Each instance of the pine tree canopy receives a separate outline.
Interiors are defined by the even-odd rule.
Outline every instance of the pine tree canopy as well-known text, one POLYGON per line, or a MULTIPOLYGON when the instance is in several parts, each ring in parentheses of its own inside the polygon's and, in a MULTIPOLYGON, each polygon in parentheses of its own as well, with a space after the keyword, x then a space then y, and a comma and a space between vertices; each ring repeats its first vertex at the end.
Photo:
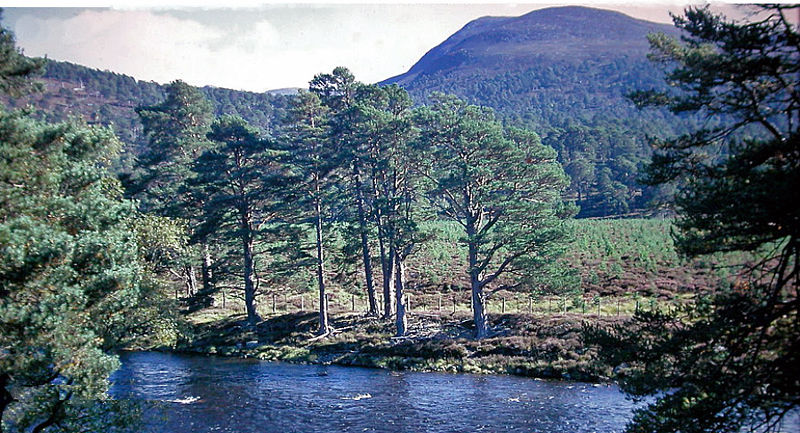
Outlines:
POLYGON ((611 364, 621 366, 622 387, 634 395, 659 395, 651 405, 637 411, 628 432, 661 432, 780 431, 782 420, 800 406, 800 322, 798 315, 800 280, 800 145, 798 134, 800 117, 800 33, 788 16, 797 12, 797 5, 762 6, 751 22, 733 22, 710 12, 707 8, 689 8, 683 17, 675 17, 675 24, 685 31, 683 42, 661 35, 652 35, 653 60, 664 64, 672 92, 641 92, 633 96, 639 104, 664 104, 676 112, 697 112, 709 119, 710 126, 658 144, 646 179, 653 184, 670 183, 677 185, 677 247, 688 256, 733 251, 749 253, 755 258, 743 266, 732 287, 722 287, 713 299, 699 297, 697 305, 674 314, 645 313, 635 316, 633 322, 593 334, 606 348, 611 364))

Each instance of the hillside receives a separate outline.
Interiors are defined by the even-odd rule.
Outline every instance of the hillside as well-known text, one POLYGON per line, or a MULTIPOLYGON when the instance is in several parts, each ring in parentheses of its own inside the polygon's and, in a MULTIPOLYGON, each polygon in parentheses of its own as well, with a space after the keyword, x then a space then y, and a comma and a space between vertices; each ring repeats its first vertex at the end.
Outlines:
POLYGON ((461 73, 479 69, 501 73, 516 69, 526 69, 537 63, 549 63, 567 60, 571 62, 595 61, 600 58, 626 56, 631 59, 643 56, 650 49, 645 36, 652 32, 677 33, 674 27, 631 18, 618 12, 580 7, 562 7, 538 10, 519 17, 483 17, 469 23, 438 46, 432 49, 404 74, 391 78, 387 82, 409 85, 421 76, 457 70, 461 73))
MULTIPOLYGON (((146 142, 135 108, 139 106, 156 104, 164 98, 164 87, 154 82, 140 81, 126 75, 94 69, 70 63, 48 60, 43 76, 36 78, 41 82, 43 91, 18 99, 3 96, 4 105, 16 108, 33 106, 38 116, 53 121, 63 120, 71 116, 80 116, 91 124, 112 125, 120 139, 129 145, 129 150, 136 154, 146 142)), ((206 86, 200 89, 212 103, 217 116, 224 114, 238 114, 254 125, 266 131, 271 130, 281 117, 291 92, 257 93, 206 86)))
POLYGON ((435 91, 457 94, 475 103, 493 107, 506 123, 532 128, 541 134, 544 141, 558 150, 562 162, 573 179, 571 190, 582 209, 581 216, 599 216, 643 210, 659 192, 639 186, 636 181, 638 169, 648 160, 650 150, 648 136, 676 134, 686 130, 686 119, 677 119, 663 111, 639 111, 624 96, 632 90, 664 86, 661 71, 647 60, 649 46, 646 36, 650 32, 678 33, 672 26, 638 20, 617 12, 581 7, 562 7, 538 10, 519 17, 485 17, 472 21, 424 56, 406 73, 386 80, 383 84, 395 83, 406 88, 418 102, 425 102, 427 95, 435 91))

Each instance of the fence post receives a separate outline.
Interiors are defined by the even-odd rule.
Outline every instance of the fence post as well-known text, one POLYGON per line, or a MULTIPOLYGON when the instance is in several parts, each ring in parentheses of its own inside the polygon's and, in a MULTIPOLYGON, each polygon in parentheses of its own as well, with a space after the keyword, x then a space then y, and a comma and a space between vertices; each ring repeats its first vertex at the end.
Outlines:
POLYGON ((505 312, 505 302, 506 302, 505 298, 502 298, 502 308, 501 308, 503 315, 505 312))
POLYGON ((356 311, 355 302, 355 295, 353 294, 351 294, 351 311, 355 312, 356 311))
POLYGON ((441 312, 442 308, 442 298, 441 293, 438 297, 438 309, 437 311, 441 312))
POLYGON ((300 301, 300 310, 301 312, 305 310, 304 305, 304 298, 306 298, 302 295, 301 294, 300 301))
POLYGON ((276 294, 273 293, 272 296, 272 312, 273 314, 276 313, 276 294))

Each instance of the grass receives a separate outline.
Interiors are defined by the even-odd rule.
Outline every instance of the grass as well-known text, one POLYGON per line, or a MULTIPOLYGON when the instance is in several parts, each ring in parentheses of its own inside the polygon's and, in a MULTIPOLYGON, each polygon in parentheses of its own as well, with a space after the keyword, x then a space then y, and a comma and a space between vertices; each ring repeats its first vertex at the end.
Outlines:
MULTIPOLYGON (((410 313, 409 336, 402 338, 393 338, 393 322, 366 318, 363 314, 333 313, 330 322, 336 331, 324 338, 315 338, 316 314, 309 312, 278 314, 269 317, 255 327, 246 326, 242 314, 225 315, 225 310, 214 309, 216 317, 211 321, 209 312, 190 316, 192 331, 177 348, 182 351, 215 355, 245 357, 274 361, 345 365, 400 370, 508 374, 545 378, 591 381, 606 380, 611 375, 607 367, 596 361, 594 349, 585 346, 582 339, 582 328, 585 317, 573 314, 540 316, 509 314, 492 316, 493 336, 478 341, 472 339, 471 316, 464 313, 448 314, 410 313)), ((616 318, 591 318, 594 323, 614 323, 616 318)))
MULTIPOLYGON (((690 261, 682 258, 674 251, 670 219, 584 220, 568 221, 572 240, 564 256, 556 265, 568 270, 575 278, 569 285, 550 287, 525 287, 516 291, 499 291, 489 298, 489 313, 527 313, 538 314, 563 313, 598 314, 605 316, 630 315, 637 307, 647 309, 666 309, 691 300, 694 294, 711 292, 731 278, 732 273, 726 265, 739 261, 740 257, 718 255, 690 261)), ((408 261, 408 297, 412 311, 443 312, 470 312, 470 306, 464 248, 458 241, 462 235, 458 224, 430 221, 421 228, 432 234, 432 240, 421 245, 408 261)), ((276 292, 261 294, 257 311, 263 316, 300 311, 315 311, 318 301, 314 288, 310 287, 280 288, 276 292)), ((338 312, 360 312, 366 310, 366 297, 363 289, 334 280, 329 282, 330 308, 338 312)), ((227 295, 226 308, 236 312, 245 311, 241 300, 227 295)), ((376 263, 375 285, 381 287, 380 274, 376 263)))

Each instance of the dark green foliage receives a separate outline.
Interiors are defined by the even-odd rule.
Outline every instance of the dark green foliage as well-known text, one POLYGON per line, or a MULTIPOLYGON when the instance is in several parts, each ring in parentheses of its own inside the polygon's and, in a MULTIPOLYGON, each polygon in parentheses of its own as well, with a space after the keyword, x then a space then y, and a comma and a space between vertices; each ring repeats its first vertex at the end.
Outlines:
POLYGON ((559 253, 557 246, 562 243, 564 232, 561 219, 569 217, 569 210, 562 205, 561 194, 568 182, 552 148, 542 145, 534 132, 518 129, 503 129, 490 109, 467 104, 457 97, 434 94, 434 105, 421 109, 417 115, 421 130, 420 144, 426 166, 421 169, 430 186, 427 193, 431 204, 441 218, 456 222, 463 228, 463 243, 467 248, 466 252, 476 327, 476 337, 487 337, 485 305, 490 286, 502 283, 514 287, 529 278, 559 253))
POLYGON ((198 205, 185 185, 191 176, 190 165, 210 144, 206 136, 210 129, 212 107, 209 101, 195 88, 181 81, 175 81, 166 87, 167 96, 164 101, 156 105, 137 108, 137 112, 144 127, 144 132, 149 141, 148 149, 138 157, 136 174, 128 189, 134 194, 138 193, 144 196, 146 207, 157 211, 162 215, 177 218, 191 219, 198 205))
POLYGON ((119 365, 113 353, 129 337, 147 328, 139 307, 156 299, 155 288, 139 259, 140 252, 134 230, 138 219, 133 203, 123 200, 121 187, 107 167, 121 145, 108 129, 89 129, 81 124, 42 124, 17 113, 1 113, 0 118, 0 190, 3 196, 0 218, 0 344, 3 352, 0 362, 1 414, 5 429, 27 431, 31 428, 56 432, 58 423, 91 425, 104 419, 89 417, 79 422, 77 414, 98 414, 115 404, 105 403, 108 375, 119 365))
POLYGON ((776 431, 783 416, 797 407, 797 367, 800 363, 795 319, 790 315, 782 317, 771 307, 763 305, 763 293, 743 291, 726 292, 715 297, 712 304, 699 300, 697 305, 685 308, 678 314, 640 311, 631 321, 613 327, 607 333, 590 330, 587 335, 592 342, 606 349, 604 355, 611 365, 619 365, 618 378, 623 388, 632 395, 642 397, 666 392, 647 408, 637 411, 628 432, 739 432, 744 425, 756 431, 776 431))
POLYGON ((196 236, 211 236, 236 245, 238 264, 228 268, 236 280, 243 279, 248 318, 252 324, 260 319, 255 309, 255 299, 260 280, 257 275, 258 269, 265 269, 264 265, 256 262, 258 252, 255 248, 257 238, 264 235, 271 228, 270 224, 276 222, 278 206, 291 178, 287 176, 287 170, 281 163, 283 152, 276 150, 271 142, 264 139, 240 117, 224 116, 212 124, 208 137, 215 145, 200 156, 191 167, 197 176, 189 182, 197 193, 198 201, 203 204, 200 229, 196 232, 196 236))
MULTIPOLYGON (((35 121, 26 113, 0 111, 0 303, 0 431, 123 431, 134 427, 132 415, 126 405, 108 400, 106 393, 108 376, 119 364, 113 352, 130 338, 146 332, 154 316, 141 306, 161 303, 151 277, 141 264, 141 255, 134 228, 139 219, 132 202, 124 201, 119 183, 110 172, 109 166, 120 148, 120 143, 109 129, 90 128, 75 122, 52 125, 35 121)), ((0 29, 2 92, 24 90, 38 62, 28 61, 19 55, 8 30, 0 29)))
POLYGON ((674 24, 688 32, 683 44, 662 35, 651 36, 652 58, 668 68, 667 79, 676 90, 643 92, 634 96, 640 104, 666 104, 675 112, 698 112, 712 119, 728 118, 671 140, 660 142, 647 173, 651 183, 673 182, 679 186, 675 201, 678 209, 676 244, 681 252, 689 256, 728 251, 754 252, 761 260, 742 268, 737 282, 708 301, 675 315, 639 314, 629 326, 597 332, 597 339, 616 341, 618 349, 607 353, 612 364, 626 363, 623 386, 634 395, 661 394, 654 403, 638 411, 628 431, 647 432, 769 431, 778 431, 785 414, 797 410, 800 400, 800 321, 798 317, 800 278, 800 203, 797 186, 800 182, 800 139, 798 135, 800 34, 786 16, 797 12, 797 5, 762 6, 763 17, 744 23, 731 22, 703 8, 689 8, 674 24))

